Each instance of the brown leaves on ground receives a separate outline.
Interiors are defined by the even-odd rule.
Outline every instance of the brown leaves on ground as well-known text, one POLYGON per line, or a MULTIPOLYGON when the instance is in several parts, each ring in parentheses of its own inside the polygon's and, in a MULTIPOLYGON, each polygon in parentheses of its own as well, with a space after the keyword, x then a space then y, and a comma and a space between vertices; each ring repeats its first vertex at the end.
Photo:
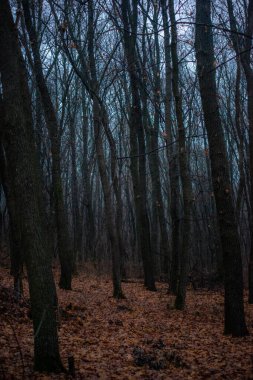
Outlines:
MULTIPOLYGON (((253 328, 252 320, 253 306, 245 303, 247 322, 251 335, 244 338, 234 338, 223 336, 223 297, 221 292, 195 291, 189 290, 187 296, 187 309, 182 312, 173 309, 173 297, 168 295, 166 284, 158 284, 158 292, 147 292, 141 283, 124 283, 123 288, 127 300, 116 300, 111 297, 112 291, 111 281, 103 277, 95 278, 82 273, 73 280, 73 291, 65 291, 58 289, 59 301, 59 335, 62 360, 67 368, 69 358, 74 357, 76 379, 234 379, 253 379, 253 328)), ((24 299, 19 306, 13 302, 11 285, 12 281, 6 269, 0 269, 0 379, 61 379, 72 378, 68 375, 48 375, 33 372, 33 347, 32 324, 29 318, 29 307, 27 285, 26 283, 24 299)))

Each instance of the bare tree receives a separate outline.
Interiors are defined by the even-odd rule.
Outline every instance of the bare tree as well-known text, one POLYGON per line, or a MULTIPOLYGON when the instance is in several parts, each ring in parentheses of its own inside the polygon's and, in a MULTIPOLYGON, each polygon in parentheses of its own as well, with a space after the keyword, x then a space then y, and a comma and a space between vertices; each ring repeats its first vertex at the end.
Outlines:
POLYGON ((4 121, 1 133, 1 144, 3 144, 8 169, 8 173, 15 198, 15 216, 21 236, 22 248, 28 275, 34 333, 34 359, 35 369, 41 371, 58 372, 63 370, 59 352, 56 319, 57 296, 51 266, 51 257, 46 245, 45 222, 42 194, 42 188, 38 158, 35 148, 35 142, 32 119, 31 98, 28 87, 26 69, 18 41, 17 31, 12 17, 9 0, 3 0, 0 4, 0 50, 5 53, 0 55, 0 68, 3 99, 4 121))
POLYGON ((197 62, 197 70, 205 124, 208 136, 211 164, 211 168, 212 180, 217 209, 224 264, 225 307, 225 322, 224 333, 236 336, 246 336, 248 332, 245 322, 243 300, 243 288, 242 265, 239 239, 236 221, 236 217, 232 197, 232 189, 230 179, 229 168, 223 131, 220 117, 215 76, 215 71, 213 70, 214 58, 214 53, 212 31, 209 26, 211 23, 211 4, 210 0, 204 1, 196 0, 196 33, 195 42, 197 62))
POLYGON ((41 101, 43 105, 46 122, 50 138, 52 158, 52 174, 53 192, 55 213, 57 233, 57 238, 60 262, 61 264, 61 276, 59 284, 61 288, 69 290, 71 289, 73 258, 68 227, 68 220, 64 204, 62 180, 61 177, 62 172, 61 167, 61 147, 59 127, 56 114, 44 76, 40 54, 37 34, 31 18, 30 9, 30 4, 29 0, 22 0, 22 4, 23 8, 27 31, 29 36, 31 49, 33 54, 33 68, 36 78, 38 88, 40 92, 41 101))
POLYGON ((249 0, 247 12, 247 24, 245 34, 243 37, 237 34, 237 23, 234 15, 233 4, 231 0, 227 0, 228 10, 230 21, 230 26, 232 31, 231 36, 234 49, 239 58, 244 71, 247 85, 247 90, 248 102, 247 106, 249 129, 249 156, 250 184, 251 188, 250 193, 251 215, 250 225, 251 227, 251 244, 249 266, 248 270, 249 276, 249 303, 253 304, 253 211, 252 213, 253 207, 253 68, 251 62, 252 39, 253 35, 253 1, 249 0))

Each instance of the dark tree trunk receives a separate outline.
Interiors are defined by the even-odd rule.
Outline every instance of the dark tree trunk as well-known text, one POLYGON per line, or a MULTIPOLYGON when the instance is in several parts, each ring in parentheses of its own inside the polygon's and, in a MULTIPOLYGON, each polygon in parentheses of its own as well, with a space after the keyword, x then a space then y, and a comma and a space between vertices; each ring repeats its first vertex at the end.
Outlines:
POLYGON ((217 96, 217 92, 214 67, 214 53, 212 33, 211 27, 206 26, 211 24, 211 4, 210 0, 196 0, 196 36, 195 42, 197 62, 197 70, 200 88, 200 92, 203 108, 205 125, 207 130, 210 154, 212 180, 217 210, 223 255, 224 269, 225 301, 225 324, 224 333, 236 336, 243 336, 248 334, 245 322, 243 300, 243 287, 242 264, 239 239, 232 196, 232 189, 230 180, 229 169, 223 130, 219 113, 219 106, 217 96))
POLYGON ((117 227, 115 221, 112 198, 110 184, 107 174, 107 171, 105 161, 105 156, 103 147, 102 132, 101 110, 99 105, 97 99, 93 99, 93 119, 95 140, 95 144, 98 162, 98 166, 103 190, 104 196, 106 218, 106 222, 109 240, 111 244, 112 256, 113 284, 113 296, 116 298, 125 298, 121 287, 120 252, 120 248, 117 231, 116 232, 117 227))
POLYGON ((167 154, 169 165, 170 191, 170 209, 172 229, 171 234, 172 241, 171 248, 172 252, 170 274, 169 282, 172 293, 176 294, 178 281, 179 267, 179 234, 180 232, 179 219, 180 221, 179 210, 180 186, 179 181, 179 167, 177 154, 173 148, 173 142, 172 111, 172 70, 171 65, 170 42, 169 27, 167 9, 167 0, 161 0, 162 14, 163 19, 164 35, 165 62, 166 76, 166 88, 165 109, 166 139, 168 147, 167 150, 167 154))
POLYGON ((8 167, 8 173, 15 198, 15 212, 18 217, 18 226, 20 231, 25 263, 27 268, 32 314, 34 333, 34 359, 35 369, 41 371, 63 371, 59 353, 56 319, 56 310, 57 302, 56 291, 51 266, 51 258, 47 250, 43 211, 42 190, 38 158, 35 149, 35 139, 32 122, 31 100, 28 87, 25 65, 18 42, 17 30, 12 17, 10 6, 7 0, 0 0, 0 51, 5 53, 0 55, 0 69, 5 117, 4 122, 5 127, 1 134, 8 167))
MULTIPOLYGON (((168 277, 169 253, 169 247, 168 234, 166 226, 166 221, 160 174, 160 162, 158 150, 158 140, 161 109, 160 105, 161 103, 161 88, 160 67, 161 63, 160 56, 160 50, 158 32, 158 7, 155 7, 153 24, 155 43, 155 59, 153 67, 154 87, 154 96, 153 100, 154 104, 154 124, 153 128, 149 128, 149 139, 150 149, 153 153, 149 155, 149 162, 152 185, 152 199, 153 219, 157 219, 159 223, 158 228, 156 233, 159 232, 159 226, 160 228, 160 245, 161 261, 160 265, 163 272, 168 277)), ((153 54, 150 50, 151 56, 153 54)))
MULTIPOLYGON (((18 215, 16 215, 15 204, 15 196, 8 173, 6 159, 3 145, 1 143, 0 148, 0 176, 6 200, 8 211, 9 220, 10 238, 10 247, 11 269, 11 274, 14 280, 14 297, 18 302, 23 292, 22 279, 23 259, 21 239, 19 228, 20 221, 18 221, 18 215)), ((0 131, 3 131, 5 127, 4 124, 4 109, 2 100, 1 99, 0 120, 0 131)), ((0 139, 2 141, 2 135, 0 139)))
POLYGON ((78 258, 81 257, 82 241, 82 221, 80 213, 79 200, 79 194, 77 172, 77 165, 76 142, 76 128, 75 124, 76 122, 73 112, 76 113, 76 108, 71 113, 71 108, 69 103, 69 126, 70 138, 71 160, 71 184, 72 206, 72 213, 73 235, 73 249, 74 253, 73 262, 73 266, 76 271, 76 266, 78 258))
MULTIPOLYGON (((246 33, 248 37, 240 38, 235 33, 231 33, 231 37, 233 44, 235 50, 240 59, 245 75, 247 84, 248 106, 249 138, 249 161, 250 183, 250 201, 251 209, 250 224, 251 246, 250 251, 249 266, 248 270, 249 274, 249 303, 253 304, 253 69, 251 63, 252 42, 253 28, 253 0, 249 0, 248 8, 247 13, 247 28, 246 33)), ((231 0, 227 0, 230 22, 231 30, 237 31, 237 25, 233 10, 233 3, 231 0)))
POLYGON ((148 290, 156 290, 154 274, 154 260, 151 247, 150 234, 150 225, 147 208, 146 168, 145 143, 145 138, 141 111, 140 90, 139 92, 136 48, 137 14, 137 0, 132 0, 133 10, 133 14, 129 15, 130 9, 130 5, 128 0, 122 1, 122 16, 124 29, 123 33, 124 43, 124 48, 128 67, 128 71, 130 79, 130 85, 132 98, 132 102, 129 125, 130 129, 130 137, 131 159, 130 167, 133 184, 135 209, 136 215, 136 227, 140 251, 142 256, 144 272, 144 284, 148 290))
POLYGON ((174 96, 178 131, 179 163, 182 186, 184 212, 183 221, 183 225, 182 248, 180 258, 180 266, 178 286, 176 294, 175 307, 178 309, 183 309, 185 305, 186 291, 187 282, 189 267, 190 248, 191 228, 191 204, 193 200, 191 181, 189 172, 188 157, 186 150, 187 148, 185 136, 185 130, 183 118, 182 99, 179 86, 179 69, 177 47, 177 35, 176 22, 174 8, 174 0, 169 0, 169 12, 172 25, 172 31, 171 52, 173 68, 172 87, 174 96))
POLYGON ((92 193, 90 181, 90 174, 88 158, 88 138, 89 126, 88 122, 87 111, 85 101, 85 95, 84 86, 82 86, 82 125, 83 147, 83 160, 82 164, 83 190, 84 194, 83 195, 83 211, 84 217, 83 215, 85 230, 85 250, 88 251, 88 256, 92 255, 94 249, 95 239, 95 233, 96 233, 94 217, 92 205, 92 193))
MULTIPOLYGON (((118 221, 114 214, 113 196, 112 195, 109 177, 107 173, 103 144, 102 133, 103 129, 105 130, 110 146, 112 155, 111 160, 111 173, 114 191, 117 190, 116 161, 115 163, 116 155, 114 141, 109 131, 108 118, 104 107, 98 96, 99 90, 99 84, 97 79, 96 66, 94 52, 94 11, 93 0, 88 0, 88 45, 89 63, 92 83, 91 92, 93 104, 93 122, 95 142, 95 146, 97 155, 98 165, 103 191, 105 206, 107 231, 108 231, 109 240, 111 244, 112 256, 113 286, 113 296, 116 298, 124 298, 124 296, 121 285, 121 279, 120 240, 120 236, 117 232, 117 227, 115 221, 118 221)), ((119 194, 116 193, 117 202, 119 202, 119 194)))
POLYGON ((67 214, 65 208, 63 194, 63 189, 61 175, 60 140, 59 127, 55 111, 48 89, 43 72, 38 42, 37 34, 31 19, 29 4, 29 0, 22 0, 23 7, 26 26, 29 35, 30 43, 33 54, 33 67, 36 78, 38 88, 40 92, 42 104, 43 104, 45 118, 50 138, 52 158, 52 181, 54 201, 57 235, 58 248, 61 267, 61 275, 59 285, 62 289, 70 290, 71 288, 73 260, 71 249, 70 237, 69 235, 67 214))

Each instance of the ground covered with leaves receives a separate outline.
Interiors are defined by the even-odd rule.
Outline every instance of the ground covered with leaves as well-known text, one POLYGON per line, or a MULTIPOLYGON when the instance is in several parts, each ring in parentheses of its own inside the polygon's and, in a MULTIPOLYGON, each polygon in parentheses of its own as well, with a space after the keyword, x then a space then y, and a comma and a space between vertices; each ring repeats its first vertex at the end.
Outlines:
MULTIPOLYGON (((187 307, 185 311, 173 310, 173 296, 167 294, 167 284, 157 283, 158 292, 147 292, 139 281, 123 283, 126 300, 116 300, 111 297, 112 291, 111 281, 104 277, 87 276, 84 272, 73 279, 73 291, 65 291, 58 289, 59 303, 59 334, 62 360, 67 368, 69 358, 74 357, 76 379, 247 379, 253 379, 253 305, 249 306, 245 300, 245 306, 247 322, 251 335, 244 338, 234 338, 223 336, 223 298, 222 291, 194 290, 189 289, 187 296, 187 307)), ((49 375, 33 372, 33 341, 32 324, 30 318, 28 292, 26 282, 24 298, 19 305, 14 302, 12 292, 12 280, 7 269, 0 269, 0 379, 69 379, 71 375, 49 375)))

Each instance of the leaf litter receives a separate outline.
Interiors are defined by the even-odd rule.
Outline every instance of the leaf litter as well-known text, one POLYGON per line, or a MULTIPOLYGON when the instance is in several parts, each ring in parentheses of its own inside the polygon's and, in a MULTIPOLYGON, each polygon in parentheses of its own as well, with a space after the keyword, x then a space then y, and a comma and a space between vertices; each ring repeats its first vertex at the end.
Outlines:
MULTIPOLYGON (((234 338, 223 335, 223 296, 222 291, 193 290, 189 288, 187 295, 187 308, 183 311, 178 311, 173 308, 174 297, 168 294, 166 283, 157 283, 158 292, 148 292, 140 282, 127 282, 122 284, 126 299, 117 301, 112 296, 112 285, 109 278, 90 276, 82 272, 73 279, 73 292, 57 289, 59 301, 58 318, 61 356, 66 369, 71 361, 76 379, 118 379, 122 380, 139 379, 156 380, 179 379, 253 379, 253 305, 248 305, 245 294, 245 313, 250 336, 242 338, 234 338)), ((60 374, 41 374, 33 371, 33 335, 29 309, 28 285, 24 279, 24 296, 18 305, 14 300, 12 289, 12 279, 7 269, 0 268, 0 379, 8 380, 15 379, 71 379, 72 375, 60 374)))

